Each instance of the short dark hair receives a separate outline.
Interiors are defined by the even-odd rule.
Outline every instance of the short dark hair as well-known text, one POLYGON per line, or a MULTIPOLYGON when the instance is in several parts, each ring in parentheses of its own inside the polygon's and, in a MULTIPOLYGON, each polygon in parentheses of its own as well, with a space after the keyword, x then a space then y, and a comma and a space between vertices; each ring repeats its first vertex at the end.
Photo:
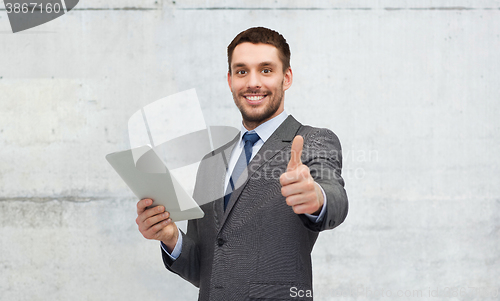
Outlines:
POLYGON ((249 42, 255 44, 262 43, 272 45, 278 49, 279 57, 283 65, 283 73, 290 67, 290 58, 291 54, 289 46, 286 41, 284 37, 279 33, 273 30, 267 28, 261 27, 254 27, 246 30, 238 34, 232 41, 227 48, 228 64, 229 68, 229 72, 231 72, 231 65, 232 55, 235 48, 238 45, 245 42, 249 42))

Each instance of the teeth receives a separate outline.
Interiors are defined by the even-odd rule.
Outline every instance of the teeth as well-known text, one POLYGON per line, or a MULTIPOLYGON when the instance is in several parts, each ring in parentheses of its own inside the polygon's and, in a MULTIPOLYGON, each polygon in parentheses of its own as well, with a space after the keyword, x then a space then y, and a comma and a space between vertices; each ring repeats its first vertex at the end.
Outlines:
POLYGON ((253 101, 257 101, 265 97, 263 96, 246 96, 247 99, 253 101))

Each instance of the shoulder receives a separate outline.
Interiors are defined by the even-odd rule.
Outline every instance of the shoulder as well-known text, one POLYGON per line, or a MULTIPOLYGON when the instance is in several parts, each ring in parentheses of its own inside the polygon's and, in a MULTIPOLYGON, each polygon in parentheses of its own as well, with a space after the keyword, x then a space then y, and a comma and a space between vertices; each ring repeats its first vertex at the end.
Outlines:
POLYGON ((304 147, 321 148, 331 148, 331 147, 339 149, 341 148, 340 141, 338 137, 332 130, 325 128, 321 128, 315 127, 308 125, 303 125, 298 129, 297 135, 303 136, 304 140, 304 147))

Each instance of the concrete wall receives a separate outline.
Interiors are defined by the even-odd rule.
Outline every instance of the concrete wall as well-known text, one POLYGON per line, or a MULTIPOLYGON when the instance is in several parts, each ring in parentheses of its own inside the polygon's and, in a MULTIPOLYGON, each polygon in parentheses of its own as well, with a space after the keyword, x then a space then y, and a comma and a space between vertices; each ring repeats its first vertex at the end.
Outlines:
POLYGON ((226 46, 239 31, 258 24, 279 30, 291 44, 294 83, 286 95, 286 110, 304 123, 331 128, 341 139, 344 150, 344 174, 350 202, 349 218, 338 229, 322 233, 313 251, 315 300, 498 300, 500 285, 500 120, 500 1, 199 1, 109 1, 85 0, 68 14, 36 28, 12 35, 5 10, 0 10, 0 297, 4 300, 196 300, 197 289, 163 268, 158 243, 143 239, 135 223, 135 198, 103 158, 105 154, 128 148, 126 122, 133 112, 158 99, 193 87, 197 89, 209 123, 236 125, 241 121, 226 85, 226 46))

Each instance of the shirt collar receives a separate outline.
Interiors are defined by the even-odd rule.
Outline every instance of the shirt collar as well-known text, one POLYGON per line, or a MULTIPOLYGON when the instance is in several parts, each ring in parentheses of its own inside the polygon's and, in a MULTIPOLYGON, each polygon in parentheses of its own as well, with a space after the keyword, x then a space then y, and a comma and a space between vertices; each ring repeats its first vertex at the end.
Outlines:
POLYGON ((285 110, 277 116, 263 123, 253 130, 249 131, 242 125, 244 124, 241 125, 240 136, 240 141, 245 133, 248 132, 252 133, 254 132, 258 134, 261 140, 265 143, 267 140, 282 123, 288 116, 288 114, 285 110))

